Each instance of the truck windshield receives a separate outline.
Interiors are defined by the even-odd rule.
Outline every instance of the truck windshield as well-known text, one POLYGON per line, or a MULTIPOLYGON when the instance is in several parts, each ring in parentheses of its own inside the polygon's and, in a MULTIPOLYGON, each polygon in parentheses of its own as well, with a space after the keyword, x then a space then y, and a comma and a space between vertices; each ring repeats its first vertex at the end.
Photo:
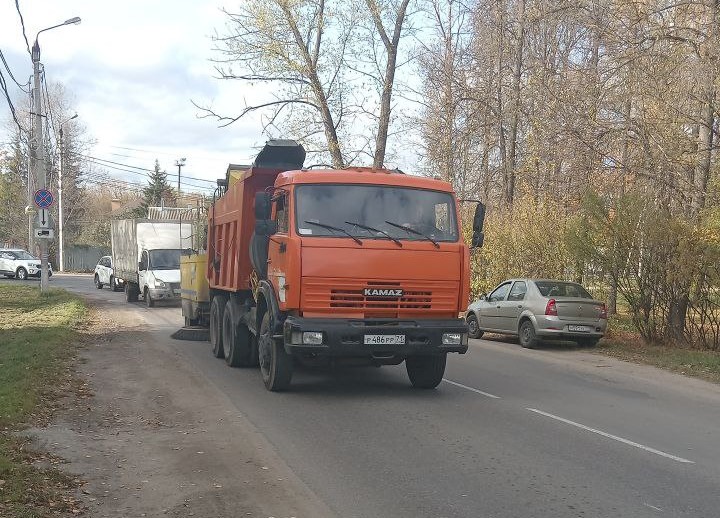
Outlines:
POLYGON ((180 260, 181 250, 167 249, 161 250, 151 250, 148 252, 149 256, 149 269, 154 270, 171 270, 180 268, 180 260))
POLYGON ((343 235, 317 224, 340 228, 355 236, 365 239, 388 239, 388 234, 398 240, 429 240, 443 242, 457 242, 458 236, 454 200, 450 193, 393 186, 315 184, 298 186, 296 190, 296 210, 297 232, 304 236, 325 236, 343 237, 343 235), (376 233, 368 227, 379 230, 376 233))

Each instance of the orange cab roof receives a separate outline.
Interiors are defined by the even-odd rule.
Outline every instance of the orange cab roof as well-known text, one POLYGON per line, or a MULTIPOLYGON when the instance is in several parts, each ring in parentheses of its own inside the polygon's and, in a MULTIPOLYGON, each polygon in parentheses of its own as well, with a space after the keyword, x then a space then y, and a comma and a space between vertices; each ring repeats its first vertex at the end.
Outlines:
POLYGON ((377 169, 366 167, 354 167, 345 169, 320 169, 287 171, 279 174, 275 185, 330 183, 328 184, 366 184, 399 186, 449 192, 454 192, 451 184, 447 182, 430 178, 405 174, 399 172, 383 169, 377 169))

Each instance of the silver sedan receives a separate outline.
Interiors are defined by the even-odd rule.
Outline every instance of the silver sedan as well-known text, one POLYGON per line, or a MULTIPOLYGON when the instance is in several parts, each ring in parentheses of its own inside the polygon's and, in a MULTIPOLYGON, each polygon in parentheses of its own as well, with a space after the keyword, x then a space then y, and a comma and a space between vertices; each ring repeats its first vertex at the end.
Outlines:
POLYGON ((575 341, 582 346, 594 346, 605 333, 607 326, 607 310, 604 302, 594 299, 580 284, 564 281, 540 279, 511 279, 503 282, 489 294, 470 304, 466 316, 471 338, 480 338, 484 332, 490 332, 518 336, 521 346, 532 349, 543 339, 562 339, 575 341))

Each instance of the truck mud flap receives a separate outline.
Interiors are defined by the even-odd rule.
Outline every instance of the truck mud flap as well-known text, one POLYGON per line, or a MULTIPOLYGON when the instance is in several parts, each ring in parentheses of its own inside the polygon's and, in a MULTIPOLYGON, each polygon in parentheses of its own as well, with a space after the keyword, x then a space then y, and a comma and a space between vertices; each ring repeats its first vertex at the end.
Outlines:
POLYGON ((195 341, 208 341, 208 343, 210 339, 209 332, 209 328, 197 326, 192 326, 190 327, 184 327, 178 330, 171 335, 171 338, 178 340, 195 341))

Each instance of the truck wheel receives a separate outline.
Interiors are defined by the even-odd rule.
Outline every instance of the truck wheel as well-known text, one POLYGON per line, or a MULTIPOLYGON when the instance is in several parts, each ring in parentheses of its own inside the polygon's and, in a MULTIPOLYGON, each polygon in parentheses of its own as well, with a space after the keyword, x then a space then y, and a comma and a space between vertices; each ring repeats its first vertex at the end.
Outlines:
POLYGON ((442 380, 445 371, 447 354, 428 356, 411 356, 406 359, 406 367, 411 383, 415 388, 430 389, 437 387, 442 380))
POLYGON ((96 273, 94 277, 94 282, 95 286, 97 289, 101 289, 103 288, 103 284, 100 282, 99 277, 96 273))
POLYGON ((293 358, 285 352, 283 345, 276 340, 273 336, 272 318, 270 312, 266 312, 262 320, 258 342, 260 368, 262 376, 266 389, 273 391, 282 391, 287 389, 290 384, 293 372, 293 358))
POLYGON ((151 308, 155 307, 155 302, 152 298, 150 294, 149 289, 146 288, 144 292, 144 298, 147 308, 151 308))
POLYGON ((222 335, 223 319, 227 301, 226 297, 222 296, 217 296, 212 299, 210 310, 210 323, 209 327, 210 335, 210 342, 212 346, 213 355, 217 358, 224 358, 224 353, 222 335))
POLYGON ((126 302, 130 303, 133 302, 137 302, 138 298, 138 294, 136 290, 132 284, 128 282, 125 286, 125 296, 126 302))
POLYGON ((226 306, 223 318, 222 334, 223 340, 222 340, 225 351, 225 362, 231 367, 248 367, 252 365, 251 334, 248 328, 244 323, 240 322, 240 316, 237 306, 230 300, 226 306))
POLYGON ((478 339, 482 337, 484 333, 479 327, 479 323, 476 315, 471 313, 467 318, 467 322, 469 329, 469 337, 474 339, 478 339))

